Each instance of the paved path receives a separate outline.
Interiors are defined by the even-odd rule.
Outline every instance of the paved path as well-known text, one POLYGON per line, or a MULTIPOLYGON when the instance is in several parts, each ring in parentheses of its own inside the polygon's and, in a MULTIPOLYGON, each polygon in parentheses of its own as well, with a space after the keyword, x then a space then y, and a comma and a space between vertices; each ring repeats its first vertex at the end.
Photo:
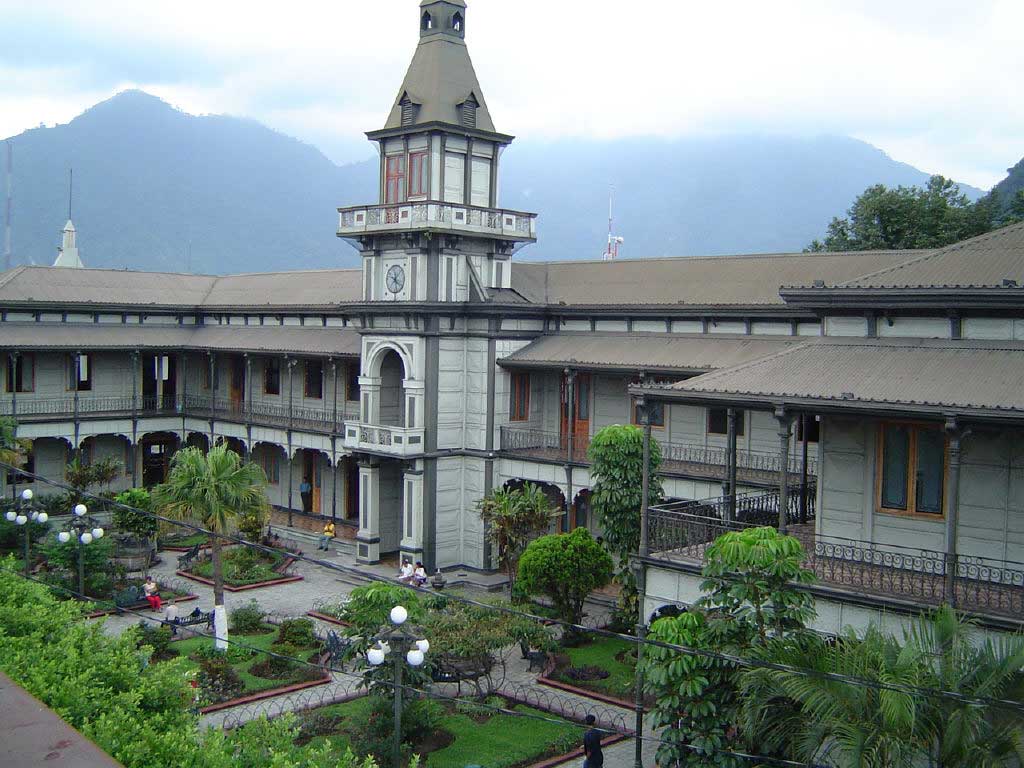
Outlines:
MULTIPOLYGON (((293 567, 293 572, 304 577, 302 581, 243 592, 226 593, 225 601, 228 612, 255 599, 265 611, 278 617, 301 616, 318 602, 342 599, 363 582, 356 573, 344 574, 313 563, 298 561, 293 567)), ((607 705, 588 698, 540 685, 517 652, 512 652, 507 665, 507 675, 499 690, 577 718, 586 713, 594 713, 603 727, 632 729, 635 715, 631 709, 607 705)), ((270 716, 329 703, 348 697, 358 691, 358 679, 335 672, 332 683, 212 713, 201 718, 201 725, 212 727, 232 726, 265 715, 270 716)), ((172 577, 185 582, 200 599, 180 604, 179 612, 184 614, 198 607, 205 611, 212 610, 212 587, 175 577, 178 553, 164 552, 161 563, 151 568, 150 573, 157 577, 172 577)), ((393 568, 386 566, 357 566, 352 555, 335 551, 324 553, 314 549, 311 556, 376 575, 391 577, 393 568)), ((630 739, 607 748, 604 765, 608 768, 631 768, 634 764, 635 741, 630 739)), ((117 634, 141 620, 139 615, 124 614, 105 618, 105 631, 117 634)), ((588 604, 588 623, 598 623, 608 606, 588 604)), ((644 765, 653 767, 656 744, 649 742, 644 747, 644 765)), ((468 596, 484 597, 487 591, 470 587, 459 590, 468 596)), ((143 620, 157 620, 163 615, 143 611, 143 620)), ((334 627, 316 620, 321 632, 334 627)), ((448 686, 444 693, 455 695, 455 686, 448 686)), ((582 759, 566 765, 582 765, 582 759)))

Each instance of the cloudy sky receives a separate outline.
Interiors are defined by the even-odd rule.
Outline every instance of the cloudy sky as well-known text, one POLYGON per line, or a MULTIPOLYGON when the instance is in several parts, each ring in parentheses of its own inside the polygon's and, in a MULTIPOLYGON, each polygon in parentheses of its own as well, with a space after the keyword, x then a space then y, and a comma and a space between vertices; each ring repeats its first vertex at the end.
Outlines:
MULTIPOLYGON (((843 134, 867 140, 898 159, 987 189, 1024 155, 1024 3, 1020 0, 700 0, 471 0, 466 23, 470 49, 498 129, 532 139, 766 132, 788 134, 843 134)), ((0 0, 0 137, 39 125, 66 122, 92 104, 130 86, 145 89, 192 113, 227 113, 255 118, 276 129, 315 144, 337 162, 359 160, 372 154, 361 133, 382 125, 418 38, 417 0, 345 0, 275 3, 109 0, 0 0)))

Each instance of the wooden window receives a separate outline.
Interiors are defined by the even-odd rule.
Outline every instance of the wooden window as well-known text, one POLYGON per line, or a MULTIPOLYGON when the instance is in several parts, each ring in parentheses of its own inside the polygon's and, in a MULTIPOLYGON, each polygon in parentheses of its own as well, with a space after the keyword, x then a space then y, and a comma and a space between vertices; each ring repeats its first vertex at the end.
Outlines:
POLYGON ((385 188, 386 192, 385 203, 395 203, 404 202, 406 198, 406 159, 404 155, 395 155, 386 157, 386 169, 385 188))
MULTIPOLYGON (((666 410, 665 402, 648 402, 652 429, 663 429, 665 426, 666 410)), ((631 421, 633 425, 642 426, 637 407, 637 399, 633 398, 631 402, 631 421)), ((648 383, 659 384, 665 384, 674 383, 679 378, 671 378, 657 377, 652 379, 648 379, 648 383)), ((642 380, 638 378, 631 383, 638 385, 642 383, 642 380)))
POLYGON ((529 417, 530 393, 530 377, 529 373, 516 372, 511 375, 511 400, 510 421, 527 421, 529 417))
POLYGON ((92 391, 92 369, 90 355, 83 354, 78 356, 77 361, 75 355, 69 355, 67 359, 68 381, 68 391, 92 391))
POLYGON ((304 389, 304 396, 311 399, 322 399, 323 393, 323 365, 321 361, 310 360, 305 362, 304 389))
POLYGON ((409 158, 409 197, 426 197, 429 193, 429 153, 425 151, 410 153, 409 158))
POLYGON ((7 372, 6 391, 14 393, 22 393, 35 392, 35 364, 34 353, 21 353, 16 359, 14 365, 8 362, 7 372))
MULTIPOLYGON (((728 435, 728 416, 726 408, 708 408, 707 429, 708 434, 728 435)), ((739 437, 745 435, 745 414, 743 410, 736 409, 736 435, 739 437)))
POLYGON ((264 394, 269 395, 280 395, 280 361, 275 358, 267 358, 264 370, 264 394))
POLYGON ((491 161, 485 158, 473 157, 471 165, 471 204, 480 207, 488 207, 490 203, 491 161))
POLYGON ((464 203, 465 177, 465 165, 466 159, 464 154, 448 152, 445 156, 444 185, 443 196, 444 202, 457 203, 464 203))
POLYGON ((360 398, 360 386, 359 381, 360 371, 358 363, 352 363, 346 366, 346 401, 358 402, 360 398))
POLYGON ((941 428, 928 425, 891 422, 880 424, 878 440, 877 509, 882 513, 936 517, 943 517, 946 455, 946 440, 941 428))
POLYGON ((258 453, 256 461, 263 470, 269 483, 275 485, 279 484, 280 480, 280 459, 278 451, 271 449, 264 449, 258 453))

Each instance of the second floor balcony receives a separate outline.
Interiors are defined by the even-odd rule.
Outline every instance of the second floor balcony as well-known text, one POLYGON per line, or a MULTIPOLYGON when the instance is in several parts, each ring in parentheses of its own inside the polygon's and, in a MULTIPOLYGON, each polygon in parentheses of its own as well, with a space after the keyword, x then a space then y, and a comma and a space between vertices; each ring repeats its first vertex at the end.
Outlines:
MULTIPOLYGON (((570 452, 568 436, 560 433, 503 426, 500 433, 500 450, 509 457, 533 459, 548 462, 588 464, 589 435, 574 435, 570 452)), ((662 457, 660 473, 723 481, 726 477, 727 451, 719 447, 659 441, 662 457)), ((780 460, 778 453, 764 452, 738 449, 736 453, 737 481, 741 483, 776 484, 779 478, 780 460)), ((801 484, 803 460, 800 455, 789 456, 787 469, 793 486, 801 484)), ((808 482, 813 484, 818 472, 817 458, 809 456, 807 460, 808 482)))
POLYGON ((412 428, 399 426, 368 424, 353 421, 345 422, 345 447, 351 450, 399 456, 413 456, 424 453, 425 432, 424 428, 412 428))
POLYGON ((391 232, 418 231, 422 230, 481 236, 504 240, 531 242, 536 239, 536 214, 510 210, 487 208, 435 201, 422 201, 403 203, 348 207, 339 209, 338 237, 350 237, 391 232))

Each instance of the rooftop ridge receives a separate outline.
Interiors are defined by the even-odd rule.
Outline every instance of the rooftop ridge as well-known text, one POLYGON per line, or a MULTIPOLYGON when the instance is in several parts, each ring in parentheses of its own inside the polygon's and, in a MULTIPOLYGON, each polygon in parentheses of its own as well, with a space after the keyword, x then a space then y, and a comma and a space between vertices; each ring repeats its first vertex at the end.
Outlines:
POLYGON ((906 250, 890 249, 875 249, 877 250, 810 252, 789 252, 679 256, 627 257, 615 260, 591 259, 540 260, 517 262, 516 268, 545 265, 585 264, 590 265, 613 265, 617 264, 674 261, 691 261, 779 259, 800 257, 813 258, 852 258, 904 253, 926 256, 933 252, 926 249, 910 249, 906 250))

